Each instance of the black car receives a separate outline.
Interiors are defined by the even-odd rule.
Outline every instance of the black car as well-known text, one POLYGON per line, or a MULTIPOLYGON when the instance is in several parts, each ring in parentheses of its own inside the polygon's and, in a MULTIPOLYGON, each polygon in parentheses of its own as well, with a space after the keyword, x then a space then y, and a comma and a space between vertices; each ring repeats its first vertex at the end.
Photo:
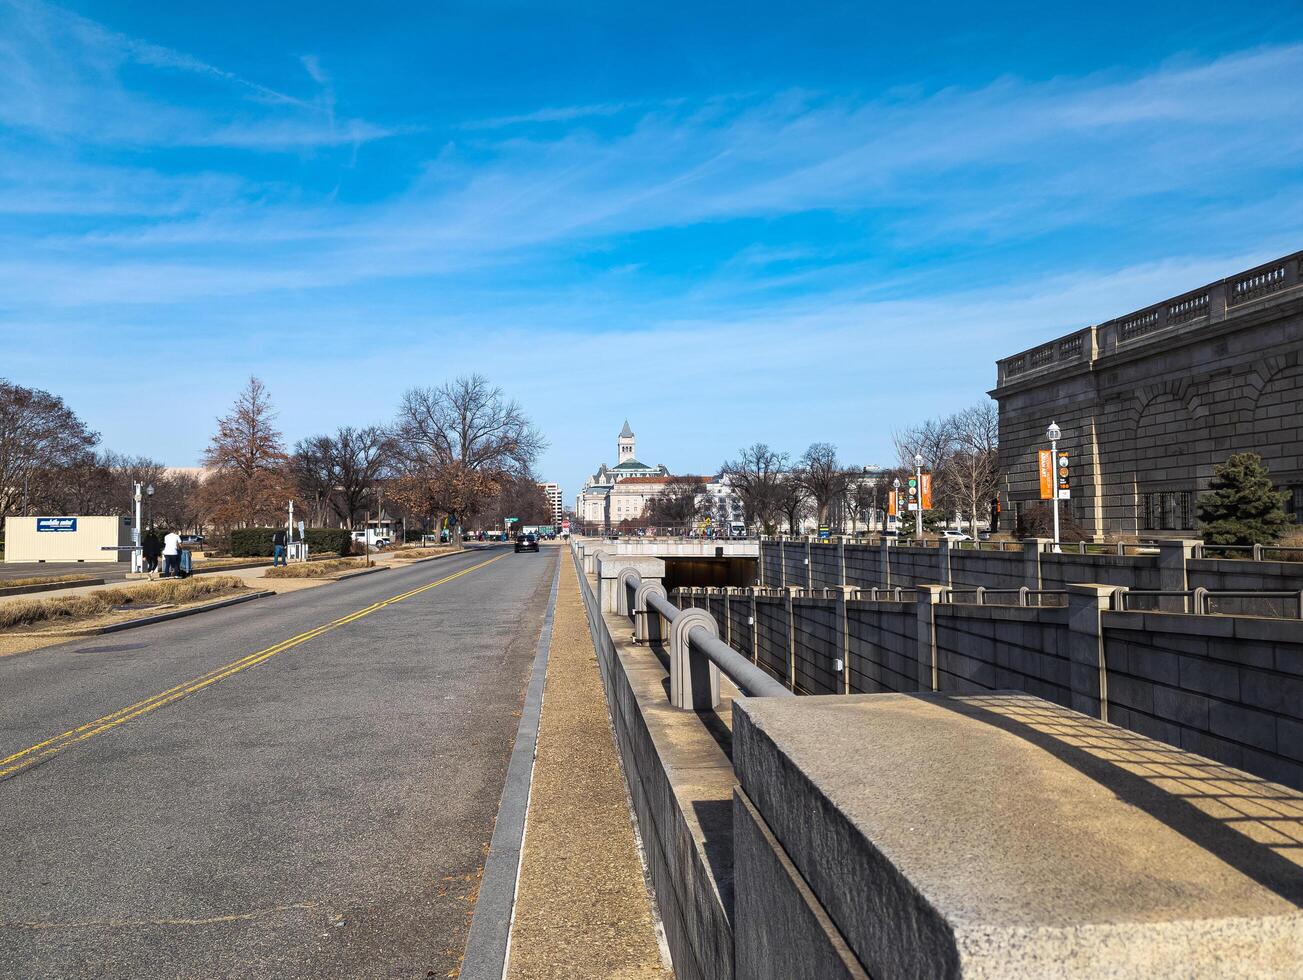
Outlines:
POLYGON ((533 534, 522 534, 517 535, 515 542, 515 552, 529 551, 538 552, 539 546, 537 537, 533 534))

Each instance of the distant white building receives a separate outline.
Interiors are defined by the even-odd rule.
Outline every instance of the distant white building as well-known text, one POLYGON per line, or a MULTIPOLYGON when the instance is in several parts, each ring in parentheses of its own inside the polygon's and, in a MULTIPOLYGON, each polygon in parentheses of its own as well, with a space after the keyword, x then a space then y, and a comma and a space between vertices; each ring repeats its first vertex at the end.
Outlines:
POLYGON ((560 528, 563 515, 563 507, 562 492, 559 484, 548 482, 538 484, 548 501, 551 517, 551 523, 554 528, 560 528))

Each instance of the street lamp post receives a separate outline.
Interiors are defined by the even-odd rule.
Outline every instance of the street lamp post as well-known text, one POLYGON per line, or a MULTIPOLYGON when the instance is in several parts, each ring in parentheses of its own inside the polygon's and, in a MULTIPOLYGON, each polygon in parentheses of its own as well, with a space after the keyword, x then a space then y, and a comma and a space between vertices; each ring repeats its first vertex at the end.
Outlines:
POLYGON ((893 492, 895 493, 896 519, 898 525, 900 520, 901 500, 900 492, 901 484, 899 478, 897 477, 893 479, 893 492))
POLYGON ((1056 552, 1060 550, 1060 536, 1059 495, 1057 469, 1057 442, 1061 436, 1061 430, 1053 420, 1047 430, 1046 434, 1051 446, 1051 464, 1054 470, 1051 484, 1053 496, 1052 502, 1053 520, 1053 545, 1056 552))
POLYGON ((916 473, 915 486, 916 490, 915 499, 915 545, 920 544, 922 537, 922 492, 921 469, 923 462, 921 454, 916 453, 914 459, 916 467, 916 473))
POLYGON ((152 484, 148 484, 145 489, 147 508, 145 525, 152 530, 153 525, 152 516, 152 498, 155 493, 155 488, 152 484))
POLYGON ((143 569, 142 534, 142 516, 143 484, 136 480, 133 484, 134 516, 134 523, 132 535, 132 573, 140 573, 143 569))

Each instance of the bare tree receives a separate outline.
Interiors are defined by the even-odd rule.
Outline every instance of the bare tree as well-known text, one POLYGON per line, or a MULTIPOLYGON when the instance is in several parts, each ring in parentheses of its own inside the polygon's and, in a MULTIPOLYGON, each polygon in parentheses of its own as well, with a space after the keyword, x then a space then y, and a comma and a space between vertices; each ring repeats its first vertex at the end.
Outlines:
POLYGON ((85 458, 99 439, 59 397, 43 390, 26 388, 0 378, 0 517, 20 512, 23 503, 51 487, 59 471, 85 458))
POLYGON ((205 492, 209 497, 209 510, 215 520, 226 525, 253 525, 261 521, 274 521, 293 489, 286 470, 287 458, 280 433, 274 426, 275 414, 265 385, 255 377, 250 377, 248 384, 238 397, 230 415, 218 419, 218 428, 202 460, 215 472, 205 483, 205 492))
POLYGON ((878 505, 879 489, 874 480, 865 477, 863 469, 847 469, 845 497, 846 507, 852 522, 852 534, 858 529, 858 524, 863 521, 866 527, 872 523, 873 514, 878 505))
POLYGON ((673 476, 658 493, 646 502, 640 521, 644 524, 661 527, 684 528, 690 527, 701 514, 701 498, 705 490, 706 478, 695 476, 673 476))
POLYGON ((990 501, 998 492, 999 482, 998 449, 998 409, 993 402, 987 401, 957 413, 947 421, 955 443, 955 450, 946 464, 945 483, 959 508, 969 516, 972 533, 976 536, 978 514, 986 511, 990 501))
POLYGON ((844 495, 846 487, 846 474, 838 458, 835 445, 824 442, 816 442, 809 446, 798 462, 799 479, 813 501, 818 522, 822 525, 828 523, 831 506, 844 495))
POLYGON ((809 492, 798 470, 784 474, 778 484, 775 500, 777 512, 785 517, 789 534, 799 534, 802 520, 810 513, 811 507, 809 492))
POLYGON ((392 440, 386 430, 373 426, 360 428, 344 427, 339 429, 331 442, 334 486, 335 493, 330 497, 331 503, 339 517, 350 527, 365 507, 369 506, 380 484, 392 464, 394 455, 392 440))
POLYGON ((908 474, 902 477, 902 485, 915 474, 916 456, 922 456, 922 469, 932 475, 932 501, 946 504, 954 501, 953 489, 947 485, 949 463, 956 450, 956 441, 953 416, 932 419, 911 428, 893 434, 900 467, 908 474))
POLYGON ((334 441, 330 436, 319 435, 300 440, 296 445, 290 459, 290 468, 299 496, 309 506, 309 520, 312 526, 323 526, 331 506, 331 501, 336 485, 335 448, 334 441))
POLYGON ((480 508, 480 515, 486 524, 504 527, 506 518, 516 516, 520 525, 542 525, 551 523, 551 508, 544 493, 531 472, 523 475, 509 475, 499 481, 497 492, 487 499, 480 508))
POLYGON ((448 515, 457 535, 462 522, 472 516, 485 499, 495 494, 504 478, 526 475, 546 443, 518 405, 478 374, 448 382, 436 388, 412 388, 405 394, 392 433, 402 472, 394 484, 394 494, 410 512, 427 516, 448 515))
POLYGON ((744 516, 748 526, 758 526, 764 533, 773 533, 780 511, 778 503, 780 484, 789 462, 787 454, 774 451, 764 443, 758 442, 749 447, 742 449, 736 459, 725 462, 722 467, 722 475, 726 477, 733 492, 737 494, 743 505, 744 516))

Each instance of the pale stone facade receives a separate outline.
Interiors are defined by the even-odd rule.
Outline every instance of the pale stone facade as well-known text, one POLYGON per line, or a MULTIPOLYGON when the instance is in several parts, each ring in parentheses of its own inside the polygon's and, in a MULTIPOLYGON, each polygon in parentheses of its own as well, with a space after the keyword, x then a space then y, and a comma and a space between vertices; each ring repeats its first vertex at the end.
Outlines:
POLYGON ((628 512, 638 494, 630 493, 611 498, 612 491, 619 483, 630 478, 669 477, 669 471, 664 465, 648 466, 636 460, 636 439, 626 420, 617 440, 617 463, 612 466, 602 465, 586 481, 576 500, 576 515, 582 522, 601 523, 609 518, 613 524, 625 519, 636 519, 641 513, 641 508, 635 513, 628 512), (613 508, 608 514, 608 505, 613 508), (619 508, 619 517, 615 508, 619 508))
POLYGON ((1234 452, 1251 451, 1261 454, 1277 487, 1290 490, 1296 519, 1303 510, 1303 392, 1303 296, 1302 253, 1295 254, 1097 326, 1092 326, 998 362, 998 386, 990 392, 1000 405, 1000 459, 1005 478, 1001 501, 1010 517, 1040 496, 1035 450, 1048 447, 1045 430, 1052 420, 1063 430, 1059 446, 1070 454, 1071 514, 1091 535, 1195 534, 1196 495, 1207 488, 1214 467, 1234 452))

